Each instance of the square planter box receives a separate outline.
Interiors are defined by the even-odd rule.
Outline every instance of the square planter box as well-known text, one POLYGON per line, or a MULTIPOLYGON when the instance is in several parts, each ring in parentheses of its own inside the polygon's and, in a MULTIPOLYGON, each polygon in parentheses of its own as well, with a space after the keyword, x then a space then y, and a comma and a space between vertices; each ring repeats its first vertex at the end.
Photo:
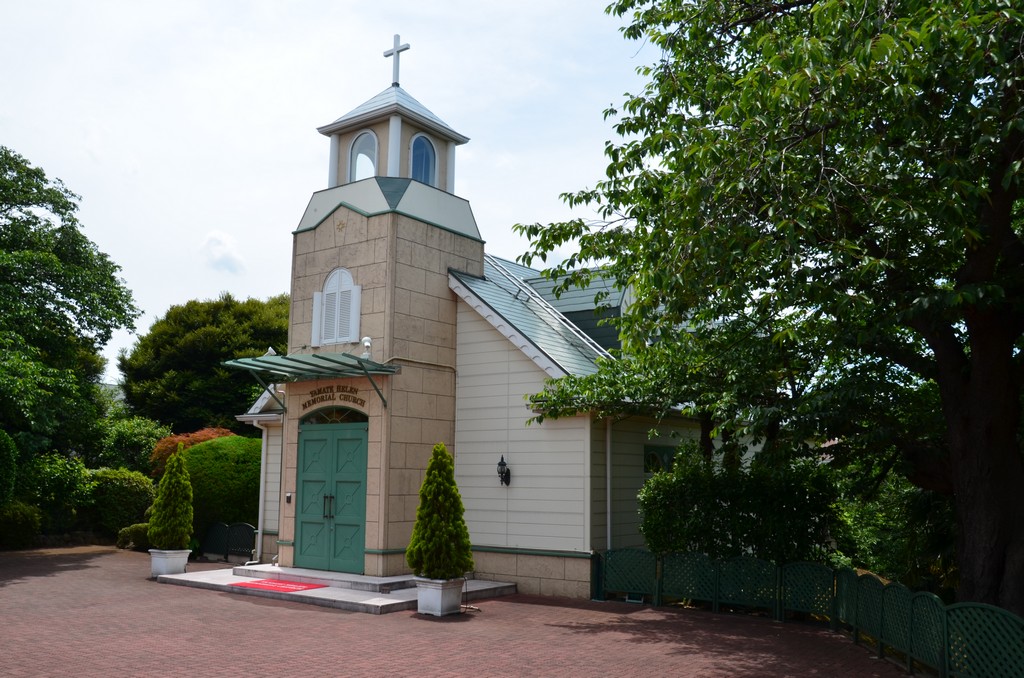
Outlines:
POLYGON ((417 611, 421 614, 426 614, 436 616, 442 616, 459 613, 461 609, 462 590, 466 580, 462 578, 447 580, 440 580, 421 578, 416 578, 418 592, 417 599, 418 606, 417 611))
POLYGON ((184 574, 191 550, 170 550, 150 549, 151 559, 151 577, 154 579, 161 575, 168 574, 184 574))

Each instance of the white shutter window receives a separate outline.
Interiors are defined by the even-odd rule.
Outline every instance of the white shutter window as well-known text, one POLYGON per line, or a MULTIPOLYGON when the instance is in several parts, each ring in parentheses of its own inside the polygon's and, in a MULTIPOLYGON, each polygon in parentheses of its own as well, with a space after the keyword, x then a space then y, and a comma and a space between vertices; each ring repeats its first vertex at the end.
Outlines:
POLYGON ((351 289, 346 289, 338 291, 336 307, 336 342, 348 341, 350 320, 351 300, 351 289))
POLYGON ((329 344, 358 341, 360 310, 360 286, 354 285, 350 273, 344 269, 337 269, 329 275, 324 285, 323 292, 314 294, 314 311, 313 318, 314 346, 329 344))
POLYGON ((338 340, 338 304, 339 291, 324 292, 324 298, 322 328, 322 337, 323 343, 336 343, 338 340))
POLYGON ((339 341, 352 342, 357 342, 361 339, 359 335, 361 292, 361 286, 353 285, 345 293, 339 309, 339 341))

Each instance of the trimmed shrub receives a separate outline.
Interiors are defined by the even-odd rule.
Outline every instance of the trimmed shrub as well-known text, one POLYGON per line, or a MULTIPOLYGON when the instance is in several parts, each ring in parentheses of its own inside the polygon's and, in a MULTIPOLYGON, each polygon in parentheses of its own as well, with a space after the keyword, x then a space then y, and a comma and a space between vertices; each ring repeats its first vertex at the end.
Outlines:
POLYGON ((11 437, 4 431, 0 429, 0 506, 3 506, 13 500, 14 496, 15 484, 17 469, 17 449, 11 437))
POLYGON ((464 520, 464 509, 454 476, 454 462, 443 443, 437 443, 434 447, 419 494, 420 500, 410 542, 406 552, 407 563, 417 575, 432 579, 453 579, 463 576, 474 567, 468 528, 464 520))
POLYGON ((721 560, 741 555, 750 555, 779 563, 804 560, 819 561, 827 558, 831 544, 831 528, 838 522, 835 507, 837 489, 827 466, 810 461, 794 461, 785 467, 771 468, 755 464, 750 469, 727 469, 708 463, 696 454, 683 452, 677 456, 673 470, 655 473, 644 485, 638 495, 641 518, 640 530, 650 551, 657 553, 696 551, 721 560))
POLYGON ((192 493, 186 461, 181 446, 179 451, 168 459, 165 472, 160 482, 149 522, 148 536, 153 548, 164 550, 185 549, 189 547, 193 518, 192 493))
POLYGON ((219 522, 230 524, 244 522, 255 525, 258 521, 258 513, 261 449, 261 440, 237 436, 227 436, 197 444, 185 451, 193 492, 193 514, 194 535, 203 540, 212 524, 219 522))
POLYGON ((197 444, 217 438, 236 435, 231 431, 224 428, 206 428, 192 433, 171 435, 159 440, 154 447, 150 457, 150 462, 152 469, 151 475, 155 478, 160 478, 163 474, 168 458, 180 449, 188 449, 197 444))
POLYGON ((29 548, 35 545, 36 539, 40 532, 41 513, 38 508, 17 500, 13 500, 0 507, 0 549, 14 549, 29 548))
POLYGON ((146 551, 151 547, 148 536, 149 523, 136 523, 123 528, 118 532, 116 544, 119 549, 131 549, 139 551, 146 551))
POLYGON ((93 511, 95 528, 110 536, 118 535, 120 530, 143 519, 145 510, 153 503, 156 493, 152 480, 138 471, 123 469, 102 469, 92 472, 93 485, 93 511))

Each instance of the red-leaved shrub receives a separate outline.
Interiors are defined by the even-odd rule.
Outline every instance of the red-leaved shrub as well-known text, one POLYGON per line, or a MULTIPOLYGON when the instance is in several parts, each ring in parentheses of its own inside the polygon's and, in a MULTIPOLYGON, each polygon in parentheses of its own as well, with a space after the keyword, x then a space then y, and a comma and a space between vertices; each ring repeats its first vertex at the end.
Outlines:
POLYGON ((150 458, 152 469, 151 475, 155 478, 159 478, 163 475, 167 461, 171 455, 177 451, 179 443, 185 449, 202 442, 222 437, 236 435, 231 431, 224 428, 205 428, 195 432, 168 436, 157 441, 150 458))

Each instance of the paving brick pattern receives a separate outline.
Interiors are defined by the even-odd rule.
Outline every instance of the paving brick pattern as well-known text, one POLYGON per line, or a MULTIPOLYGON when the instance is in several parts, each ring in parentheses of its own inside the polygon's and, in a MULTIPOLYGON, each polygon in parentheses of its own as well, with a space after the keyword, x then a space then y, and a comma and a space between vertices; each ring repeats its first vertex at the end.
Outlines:
MULTIPOLYGON (((288 678, 348 676, 558 676, 730 676, 831 676, 847 678, 906 676, 897 666, 872 658, 868 650, 822 628, 795 623, 783 624, 741 615, 518 595, 474 602, 480 610, 438 619, 401 612, 378 616, 163 584, 149 580, 149 556, 101 546, 0 553, 0 676, 284 676, 288 678)), ((225 565, 201 564, 189 568, 208 569, 225 565)))

